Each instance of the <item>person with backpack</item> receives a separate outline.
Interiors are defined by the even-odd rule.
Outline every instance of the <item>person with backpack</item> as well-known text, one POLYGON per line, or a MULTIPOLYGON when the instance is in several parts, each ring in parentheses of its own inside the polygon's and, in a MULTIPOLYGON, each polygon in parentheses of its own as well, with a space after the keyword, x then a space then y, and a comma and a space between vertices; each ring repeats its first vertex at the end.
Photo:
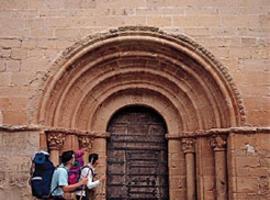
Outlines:
POLYGON ((83 178, 78 182, 74 184, 68 184, 68 172, 70 168, 71 168, 75 161, 75 158, 74 151, 70 150, 71 151, 66 151, 62 153, 61 160, 61 164, 54 171, 51 183, 50 192, 51 190, 51 198, 54 200, 65 200, 64 195, 65 192, 74 192, 76 189, 88 184, 88 178, 86 177, 83 178))
POLYGON ((30 184, 33 196, 39 199, 48 199, 50 195, 50 189, 52 176, 54 172, 55 168, 53 164, 50 160, 49 157, 49 153, 45 151, 37 151, 32 158, 32 163, 30 171, 31 178, 30 179, 30 184))
POLYGON ((73 184, 78 182, 80 178, 81 170, 84 166, 84 162, 83 158, 85 149, 80 149, 75 152, 75 161, 73 165, 69 170, 68 175, 68 184, 73 184))
POLYGON ((89 194, 90 190, 97 187, 105 178, 103 175, 99 180, 94 181, 94 178, 96 174, 95 171, 96 166, 98 165, 98 161, 99 157, 98 154, 94 153, 93 153, 89 155, 88 160, 89 163, 81 169, 80 181, 87 177, 88 179, 86 186, 82 186, 84 187, 80 190, 76 192, 76 199, 79 200, 89 200, 89 194))

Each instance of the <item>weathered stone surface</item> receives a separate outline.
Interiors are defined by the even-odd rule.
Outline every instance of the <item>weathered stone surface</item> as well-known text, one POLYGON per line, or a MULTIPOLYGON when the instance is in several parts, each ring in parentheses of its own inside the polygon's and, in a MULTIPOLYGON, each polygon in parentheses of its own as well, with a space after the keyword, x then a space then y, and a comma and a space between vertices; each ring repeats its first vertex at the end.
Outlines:
POLYGON ((31 161, 33 153, 39 150, 39 137, 40 131, 33 131, 29 130, 23 131, 18 130, 14 131, 10 131, 0 130, 0 162, 2 163, 0 167, 0 199, 21 200, 27 200, 31 199, 30 188, 28 182, 30 178, 30 171, 31 161))
MULTIPOLYGON (((257 129, 244 131, 239 129, 235 135, 230 127, 244 125, 270 127, 270 110, 269 83, 270 77, 269 0, 202 0, 134 0, 130 1, 122 0, 56 0, 37 1, 33 0, 7 0, 0 3, 0 124, 25 124, 38 123, 66 128, 79 128, 82 134, 91 134, 94 130, 96 138, 91 143, 92 150, 101 153, 103 166, 99 171, 106 172, 106 125, 113 113, 123 106, 135 104, 147 105, 156 109, 164 118, 168 126, 168 145, 169 171, 171 175, 170 190, 171 199, 186 199, 185 161, 179 136, 185 136, 196 138, 196 145, 194 149, 196 160, 196 191, 198 199, 215 199, 214 178, 215 178, 213 153, 208 140, 215 130, 207 129, 228 127, 222 134, 229 135, 226 149, 227 153, 229 186, 230 199, 244 200, 255 199, 269 199, 267 178, 269 178, 269 134, 262 133, 257 129), (174 46, 177 37, 182 50, 172 46, 168 47, 162 39, 165 35, 174 46), (116 36, 124 36, 111 44, 105 43, 105 39, 111 39, 116 36), (40 112, 44 95, 49 101, 40 112), (133 38, 147 36, 148 39, 141 42, 133 38), (100 42, 105 45, 90 49, 100 42), (185 51, 192 48, 190 54, 185 51), (36 117, 43 113, 45 117, 36 117), (226 68, 217 62, 221 61, 226 68), (58 75, 61 70, 64 76, 58 75)), ((35 139, 30 133, 14 131, 0 137, 1 161, 14 155, 16 159, 2 165, 7 172, 0 171, 0 178, 11 181, 0 181, 0 199, 29 199, 29 190, 19 189, 14 192, 10 189, 1 190, 15 182, 16 187, 20 186, 26 176, 27 157, 35 151, 35 139), (25 150, 16 157, 17 147, 12 145, 13 139, 18 141, 19 150, 25 150), (14 174, 14 169, 22 170, 19 174, 14 174), (26 137, 18 137, 25 134, 30 134, 26 137)), ((76 147, 86 141, 76 141, 71 137, 67 136, 62 150, 76 147)), ((45 134, 43 135, 42 147, 47 146, 45 134)), ((70 131, 58 130, 73 135, 74 130, 70 131)))
POLYGON ((257 134, 230 134, 230 142, 231 148, 229 149, 229 153, 231 158, 228 163, 229 169, 232 173, 231 175, 233 178, 229 184, 233 187, 232 189, 233 193, 239 195, 243 195, 243 197, 238 196, 234 199, 240 199, 244 198, 249 199, 265 199, 269 198, 270 194, 270 189, 269 182, 270 178, 269 169, 269 165, 268 160, 270 156, 270 135, 260 132, 255 133, 257 134), (234 181, 237 184, 233 184, 234 181))

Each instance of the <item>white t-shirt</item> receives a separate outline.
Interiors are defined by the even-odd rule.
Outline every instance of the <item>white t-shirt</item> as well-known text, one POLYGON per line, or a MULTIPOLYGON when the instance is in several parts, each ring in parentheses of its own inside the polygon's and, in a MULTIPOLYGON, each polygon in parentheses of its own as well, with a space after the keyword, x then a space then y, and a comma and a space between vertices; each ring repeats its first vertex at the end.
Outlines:
MULTIPOLYGON (((87 187, 88 189, 92 189, 96 187, 100 184, 100 181, 99 180, 95 181, 93 181, 93 176, 92 172, 94 171, 93 167, 89 164, 88 163, 88 167, 84 167, 81 172, 80 180, 84 177, 88 177, 87 187)), ((76 195, 82 196, 85 196, 86 194, 85 195, 85 190, 80 190, 82 191, 78 191, 77 190, 76 195)))

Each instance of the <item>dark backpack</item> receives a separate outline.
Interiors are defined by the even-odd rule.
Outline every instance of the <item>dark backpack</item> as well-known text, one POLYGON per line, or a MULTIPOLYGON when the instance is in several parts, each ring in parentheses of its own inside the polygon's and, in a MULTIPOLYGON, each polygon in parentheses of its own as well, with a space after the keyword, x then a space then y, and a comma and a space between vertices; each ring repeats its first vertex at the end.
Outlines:
POLYGON ((49 159, 49 154, 46 152, 41 151, 35 154, 34 158, 32 161, 32 168, 31 172, 32 172, 30 183, 32 191, 32 195, 40 199, 48 199, 50 195, 50 189, 52 177, 54 172, 55 168, 53 164, 49 159))

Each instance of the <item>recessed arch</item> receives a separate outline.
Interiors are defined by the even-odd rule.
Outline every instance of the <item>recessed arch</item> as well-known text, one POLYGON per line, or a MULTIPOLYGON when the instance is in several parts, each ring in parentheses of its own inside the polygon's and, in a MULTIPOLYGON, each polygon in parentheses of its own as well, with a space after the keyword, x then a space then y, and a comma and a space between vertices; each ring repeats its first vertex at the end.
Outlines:
POLYGON ((159 111, 155 109, 155 106, 148 105, 144 104, 136 103, 138 104, 123 105, 125 106, 120 107, 113 112, 110 118, 110 119, 106 125, 106 129, 107 131, 109 127, 112 122, 113 118, 118 115, 122 113, 123 111, 125 112, 129 110, 136 110, 136 108, 139 108, 139 110, 145 109, 146 110, 152 112, 150 113, 155 113, 155 115, 157 115, 160 120, 164 125, 165 130, 168 131, 168 127, 166 123, 166 121, 163 116, 159 111))
POLYGON ((150 90, 141 88, 140 90, 133 88, 135 89, 124 90, 114 94, 110 96, 104 101, 104 105, 100 106, 93 115, 93 121, 87 125, 94 130, 100 131, 106 129, 106 125, 109 121, 112 115, 120 109, 124 107, 135 105, 141 105, 146 107, 150 107, 160 114, 164 118, 168 128, 168 132, 172 132, 176 133, 175 130, 183 130, 186 128, 181 126, 185 123, 182 123, 183 117, 181 113, 179 113, 167 98, 160 96, 160 94, 150 90), (148 95, 142 95, 147 91, 148 95), (159 98, 159 101, 156 101, 156 98, 159 98), (110 100, 114 98, 114 101, 110 100), (109 107, 111 109, 106 109, 109 107))
POLYGON ((168 172, 168 145, 165 136, 167 131, 166 128, 166 124, 162 116, 154 109, 149 106, 135 105, 130 106, 125 106, 119 109, 113 114, 107 127, 107 131, 111 133, 111 136, 107 143, 107 153, 108 157, 107 162, 107 181, 106 188, 107 199, 170 199, 169 195, 168 172))
MULTIPOLYGON (((226 69, 207 50, 184 35, 171 35, 150 27, 125 27, 102 34, 90 36, 68 48, 54 64, 50 71, 49 77, 45 84, 44 91, 40 97, 40 103, 37 110, 36 121, 44 125, 69 128, 90 129, 103 129, 94 125, 101 114, 100 109, 104 109, 104 104, 111 106, 116 103, 120 104, 123 99, 118 94, 127 94, 132 99, 123 105, 142 103, 148 98, 147 104, 151 105, 151 97, 142 91, 151 91, 150 94, 154 94, 156 106, 160 106, 161 112, 169 116, 169 112, 166 108, 172 109, 176 119, 180 119, 178 126, 172 125, 176 129, 170 128, 170 123, 166 122, 171 132, 177 133, 223 127, 239 126, 244 124, 246 116, 239 93, 226 69), (79 123, 80 119, 84 120, 86 125, 79 123), (85 107, 92 109, 83 111, 85 107), (166 103, 171 106, 165 107, 166 103), (89 112, 95 113, 89 115, 89 112)), ((106 126, 102 126, 104 130, 98 130, 104 132, 106 126)))

